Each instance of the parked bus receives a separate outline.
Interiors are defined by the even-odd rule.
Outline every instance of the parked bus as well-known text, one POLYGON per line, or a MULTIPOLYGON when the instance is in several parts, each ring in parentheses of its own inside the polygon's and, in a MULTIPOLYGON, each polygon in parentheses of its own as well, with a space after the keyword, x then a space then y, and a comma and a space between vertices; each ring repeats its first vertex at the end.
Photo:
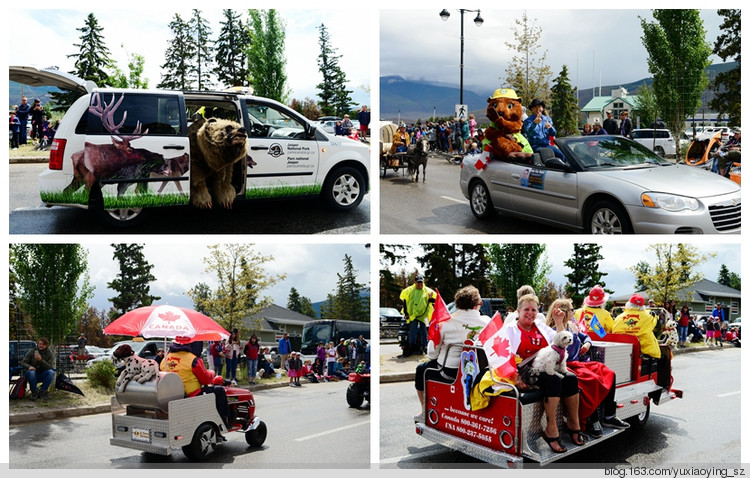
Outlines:
POLYGON ((301 351, 304 356, 315 356, 318 344, 321 342, 324 344, 331 342, 337 345, 342 338, 346 340, 353 338, 358 338, 361 334, 369 343, 370 337, 370 322, 339 320, 334 319, 330 320, 316 320, 305 323, 302 334, 302 342, 301 351))

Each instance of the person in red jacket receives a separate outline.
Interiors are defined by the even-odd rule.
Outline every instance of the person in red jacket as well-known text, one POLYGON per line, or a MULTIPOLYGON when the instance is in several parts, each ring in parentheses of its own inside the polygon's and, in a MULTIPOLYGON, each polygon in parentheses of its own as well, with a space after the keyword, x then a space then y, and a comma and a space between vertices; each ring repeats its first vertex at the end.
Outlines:
POLYGON ((214 380, 216 376, 214 372, 206 369, 201 358, 192 353, 190 344, 193 340, 189 337, 177 336, 170 345, 168 354, 161 362, 161 370, 165 372, 173 372, 178 374, 183 382, 186 396, 190 397, 207 393, 214 393, 216 400, 216 407, 225 424, 229 429, 229 410, 225 389, 221 386, 213 386, 214 380))

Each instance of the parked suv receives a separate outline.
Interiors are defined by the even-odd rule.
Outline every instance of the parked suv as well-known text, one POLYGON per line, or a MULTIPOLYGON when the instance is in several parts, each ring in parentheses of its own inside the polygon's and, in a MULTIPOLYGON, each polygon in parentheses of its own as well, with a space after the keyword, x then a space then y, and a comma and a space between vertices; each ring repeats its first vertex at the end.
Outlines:
POLYGON ((676 155, 676 144, 673 137, 668 129, 636 129, 632 131, 632 139, 637 142, 645 146, 657 154, 662 157, 676 155))
POLYGON ((113 225, 130 225, 138 222, 147 207, 185 205, 190 203, 191 146, 188 137, 188 126, 201 119, 222 118, 243 124, 247 134, 246 158, 234 164, 231 181, 238 199, 320 196, 334 209, 348 211, 357 208, 369 188, 369 146, 361 142, 327 134, 294 110, 273 100, 249 95, 245 91, 201 92, 102 88, 60 71, 10 66, 10 79, 34 86, 47 85, 74 91, 81 95, 70 107, 61 121, 50 150, 49 168, 39 178, 41 199, 47 206, 64 205, 89 208, 102 220, 113 225))

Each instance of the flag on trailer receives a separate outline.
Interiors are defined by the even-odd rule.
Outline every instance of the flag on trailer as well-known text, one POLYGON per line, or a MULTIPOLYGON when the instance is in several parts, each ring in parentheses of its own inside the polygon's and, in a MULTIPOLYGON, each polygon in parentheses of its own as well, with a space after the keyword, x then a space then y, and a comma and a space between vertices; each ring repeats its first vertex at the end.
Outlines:
POLYGON ((511 376, 516 370, 514 356, 510 349, 510 342, 507 332, 507 328, 503 327, 503 320, 500 314, 496 312, 489 323, 480 332, 479 337, 488 360, 489 366, 497 376, 503 378, 511 376))
POLYGON ((441 296, 439 290, 436 289, 436 298, 433 312, 429 323, 428 336, 428 340, 433 342, 436 346, 440 344, 441 340, 440 328, 442 323, 451 318, 451 316, 444 301, 441 296))
POLYGON ((575 324, 579 332, 583 333, 587 333, 588 331, 588 325, 586 322, 585 317, 586 313, 585 311, 581 311, 581 313, 578 319, 576 319, 575 324))

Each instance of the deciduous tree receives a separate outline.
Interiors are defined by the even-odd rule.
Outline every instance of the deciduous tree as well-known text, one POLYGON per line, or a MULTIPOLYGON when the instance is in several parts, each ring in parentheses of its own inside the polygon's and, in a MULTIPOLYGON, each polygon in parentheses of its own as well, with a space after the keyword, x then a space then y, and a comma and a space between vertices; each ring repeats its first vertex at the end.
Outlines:
POLYGON ((68 334, 78 333, 78 325, 88 306, 88 300, 93 296, 93 289, 90 285, 87 266, 87 253, 80 244, 10 244, 10 266, 17 285, 17 293, 16 298, 20 311, 28 317, 36 337, 44 336, 50 339, 53 344, 61 343, 68 334))
POLYGON ((516 290, 522 285, 530 285, 536 290, 540 290, 545 283, 550 267, 546 259, 546 245, 534 243, 528 244, 505 244, 491 244, 487 246, 489 259, 493 267, 490 276, 494 282, 499 292, 509 306, 517 307, 517 301, 516 290))
POLYGON ((256 95, 273 99, 286 104, 289 93, 287 83, 285 48, 285 28, 284 23, 275 9, 265 10, 259 10, 249 9, 250 45, 246 52, 248 58, 250 71, 250 83, 256 95))
MULTIPOLYGON (((657 9, 652 11, 655 22, 649 22, 641 17, 641 24, 643 32, 642 41, 648 55, 647 61, 650 72, 653 76, 653 89, 663 119, 675 138, 679 137, 686 120, 696 112, 700 105, 701 94, 708 84, 708 79, 705 70, 710 63, 711 48, 705 38, 705 32, 699 10, 689 9, 657 9)), ((676 141, 677 157, 681 156, 679 141, 676 141)))
POLYGON ((657 303, 667 303, 670 299, 684 300, 688 297, 680 297, 679 292, 684 293, 694 284, 703 278, 703 274, 696 270, 697 266, 705 262, 716 254, 703 254, 694 246, 687 244, 667 244, 660 243, 649 245, 647 249, 655 254, 655 261, 650 264, 650 268, 646 272, 638 266, 634 266, 629 269, 636 276, 636 280, 644 284, 646 293, 651 298, 657 303))
POLYGON ((547 50, 540 51, 542 28, 536 24, 536 19, 530 20, 524 11, 522 18, 514 20, 515 25, 513 32, 514 41, 504 43, 514 53, 506 70, 506 83, 514 88, 523 101, 528 104, 535 98, 540 98, 546 102, 550 101, 550 91, 549 82, 552 75, 551 67, 546 64, 547 50))

